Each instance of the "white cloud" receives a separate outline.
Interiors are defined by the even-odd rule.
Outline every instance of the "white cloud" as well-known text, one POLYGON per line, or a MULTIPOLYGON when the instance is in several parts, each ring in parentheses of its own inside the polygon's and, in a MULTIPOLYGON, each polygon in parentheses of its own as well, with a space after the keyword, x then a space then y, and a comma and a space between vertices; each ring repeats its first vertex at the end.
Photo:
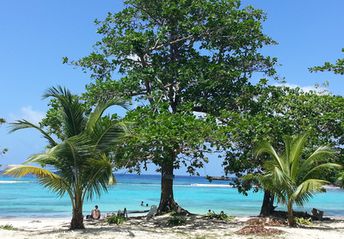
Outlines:
POLYGON ((311 91, 316 92, 320 94, 323 94, 327 92, 328 90, 329 89, 321 85, 317 86, 318 85, 306 86, 302 86, 294 84, 286 83, 282 83, 284 84, 273 84, 276 86, 282 86, 292 88, 299 88, 303 91, 305 92, 309 92, 311 91))
POLYGON ((45 114, 44 112, 38 111, 32 109, 32 106, 23 106, 25 107, 21 107, 20 112, 17 114, 10 113, 10 121, 21 120, 19 119, 24 119, 32 123, 37 124, 44 118, 45 114))

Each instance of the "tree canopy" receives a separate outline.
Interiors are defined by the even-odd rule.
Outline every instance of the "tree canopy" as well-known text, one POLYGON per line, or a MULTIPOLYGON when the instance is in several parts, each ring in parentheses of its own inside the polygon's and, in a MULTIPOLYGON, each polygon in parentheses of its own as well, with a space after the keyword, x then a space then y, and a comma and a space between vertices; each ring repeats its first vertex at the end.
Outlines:
MULTIPOLYGON (((88 56, 71 63, 89 73, 94 81, 88 85, 86 97, 91 104, 116 94, 140 102, 135 104, 144 105, 135 109, 127 115, 133 122, 141 126, 137 133, 144 136, 145 140, 138 142, 132 137, 133 142, 127 142, 127 146, 140 147, 140 161, 151 160, 159 166, 162 174, 162 194, 159 211, 167 211, 176 205, 173 198, 173 168, 178 168, 180 163, 189 162, 188 172, 194 172, 194 166, 202 166, 199 159, 196 164, 191 158, 206 159, 201 149, 210 137, 206 131, 214 126, 212 120, 202 120, 193 116, 194 112, 218 113, 218 103, 229 108, 238 109, 236 98, 241 95, 242 87, 250 84, 249 80, 253 73, 260 72, 270 76, 275 74, 276 59, 262 54, 260 49, 267 45, 272 45, 276 43, 262 31, 262 24, 266 18, 264 12, 250 6, 242 7, 239 0, 212 1, 206 0, 195 1, 189 0, 126 0, 124 9, 117 13, 111 13, 102 21, 96 21, 98 32, 102 37, 95 45, 95 51, 88 56), (178 160, 185 155, 189 156, 191 160, 178 160), (194 142, 190 141, 192 135, 194 142)), ((68 57, 63 62, 68 63, 68 57)))

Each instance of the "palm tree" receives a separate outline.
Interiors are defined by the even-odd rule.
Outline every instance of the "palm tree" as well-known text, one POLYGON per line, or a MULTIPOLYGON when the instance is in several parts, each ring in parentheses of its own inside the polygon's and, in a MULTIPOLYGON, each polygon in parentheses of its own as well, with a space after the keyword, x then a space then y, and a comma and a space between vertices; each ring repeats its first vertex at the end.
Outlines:
POLYGON ((115 122, 108 117, 102 117, 104 111, 112 105, 122 105, 124 104, 115 99, 105 103, 99 103, 89 115, 76 96, 72 95, 67 89, 61 87, 53 88, 48 90, 44 97, 52 97, 57 100, 60 106, 61 119, 62 123, 62 133, 61 137, 58 141, 44 129, 25 120, 21 120, 12 124, 12 132, 20 129, 29 128, 33 128, 39 131, 50 143, 46 152, 31 156, 26 162, 21 165, 11 167, 4 173, 18 177, 24 176, 30 174, 36 175, 41 184, 55 192, 60 196, 67 194, 70 198, 72 206, 72 219, 70 225, 70 229, 84 229, 82 210, 84 199, 91 199, 95 196, 99 196, 102 192, 107 190, 108 186, 115 182, 113 173, 112 172, 113 166, 109 157, 111 149, 124 134, 124 127, 115 122), (40 165, 40 167, 31 165, 31 163, 40 165))
POLYGON ((285 151, 279 155, 270 143, 264 142, 256 148, 255 154, 258 156, 262 154, 268 154, 273 159, 266 161, 264 166, 265 172, 263 175, 258 176, 258 179, 263 188, 274 193, 279 202, 281 202, 287 205, 288 213, 288 224, 291 226, 295 226, 295 220, 293 214, 293 204, 295 203, 301 206, 312 197, 314 193, 324 191, 322 186, 329 183, 328 181, 322 179, 321 176, 326 170, 330 170, 341 167, 340 165, 329 162, 335 153, 332 149, 326 146, 318 147, 309 157, 304 157, 305 146, 307 139, 307 134, 293 137, 286 137, 284 141, 285 151))

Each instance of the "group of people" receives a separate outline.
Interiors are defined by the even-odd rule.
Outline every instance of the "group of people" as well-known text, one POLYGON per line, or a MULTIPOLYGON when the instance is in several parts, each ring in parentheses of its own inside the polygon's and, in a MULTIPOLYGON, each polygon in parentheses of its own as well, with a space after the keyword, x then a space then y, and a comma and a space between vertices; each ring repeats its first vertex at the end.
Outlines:
MULTIPOLYGON (((98 205, 95 205, 95 208, 91 210, 91 211, 90 215, 87 215, 86 218, 87 219, 99 220, 101 216, 101 213, 98 207, 98 205)), ((117 214, 119 217, 119 215, 123 216, 127 218, 128 217, 128 213, 126 208, 124 208, 123 212, 119 210, 117 214)), ((141 207, 143 203, 143 202, 142 200, 141 207)), ((148 204, 145 205, 148 207, 148 204)))

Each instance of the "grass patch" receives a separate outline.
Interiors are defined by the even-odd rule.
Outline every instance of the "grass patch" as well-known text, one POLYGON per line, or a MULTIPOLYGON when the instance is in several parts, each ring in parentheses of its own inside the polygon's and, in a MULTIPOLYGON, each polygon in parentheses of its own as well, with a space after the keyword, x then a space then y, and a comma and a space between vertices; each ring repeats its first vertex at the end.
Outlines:
POLYGON ((0 229, 5 230, 17 230, 17 228, 16 228, 10 224, 5 224, 7 225, 0 225, 0 229))

